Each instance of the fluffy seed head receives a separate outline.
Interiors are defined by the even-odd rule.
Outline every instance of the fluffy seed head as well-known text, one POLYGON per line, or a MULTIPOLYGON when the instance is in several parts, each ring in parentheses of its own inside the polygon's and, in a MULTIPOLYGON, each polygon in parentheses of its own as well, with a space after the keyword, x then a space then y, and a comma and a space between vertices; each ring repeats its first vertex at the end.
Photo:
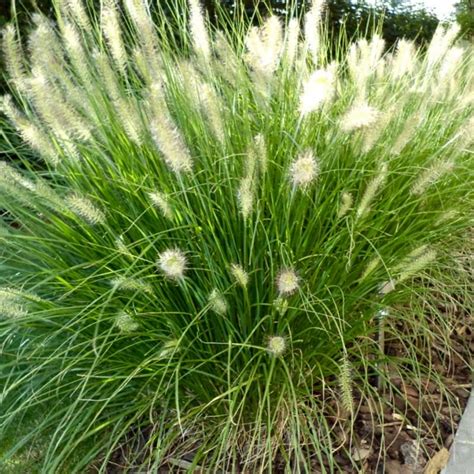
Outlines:
POLYGON ((376 122, 380 114, 380 112, 366 103, 359 103, 352 106, 349 110, 342 118, 340 123, 341 129, 345 132, 350 132, 366 127, 370 126, 376 122))
POLYGON ((101 21, 103 32, 109 46, 113 58, 120 72, 124 73, 126 67, 127 57, 122 38, 115 0, 108 0, 101 13, 101 21))
POLYGON ((399 275, 397 279, 398 282, 401 282, 415 275, 426 267, 437 258, 437 253, 434 249, 430 249, 415 258, 411 258, 411 262, 407 261, 407 263, 403 270, 399 275))
POLYGON ((276 357, 281 357, 284 353, 286 349, 287 344, 285 338, 280 336, 272 336, 268 338, 267 349, 268 353, 273 356, 276 357))
POLYGON ((248 273, 244 270, 242 266, 238 264, 232 264, 231 267, 231 273, 236 282, 242 287, 245 288, 247 287, 249 279, 249 277, 248 273))
POLYGON ((15 28, 12 24, 8 24, 3 30, 3 39, 2 44, 6 67, 10 77, 18 89, 23 91, 25 87, 25 68, 23 62, 23 56, 20 43, 17 40, 17 36, 15 28))
POLYGON ((187 260, 184 254, 181 250, 177 249, 169 249, 159 254, 157 263, 159 268, 167 278, 174 280, 179 280, 183 278, 187 267, 187 260))
POLYGON ((167 357, 168 357, 173 354, 179 350, 179 342, 181 342, 177 339, 173 339, 168 341, 163 345, 163 347, 158 354, 158 358, 161 359, 167 357))
POLYGON ((120 276, 110 281, 112 287, 122 291, 131 292, 142 292, 151 294, 153 291, 152 286, 148 283, 140 279, 124 277, 120 276))
POLYGON ((354 401, 353 401, 352 378, 352 369, 351 364, 346 354, 343 355, 340 365, 339 379, 340 397, 342 406, 347 412, 352 413, 354 401))
POLYGON ((446 174, 450 172, 454 167, 454 162, 451 160, 439 160, 433 164, 423 172, 419 176, 417 180, 414 183, 411 189, 411 194, 418 196, 422 195, 427 189, 438 181, 446 174))
POLYGON ((287 298, 279 297, 274 300, 273 305, 275 309, 280 316, 284 315, 288 309, 288 302, 287 298))
POLYGON ((404 39, 400 39, 397 45, 397 50, 392 62, 392 69, 391 73, 394 79, 399 79, 412 72, 416 64, 415 57, 416 59, 416 49, 414 43, 404 39))
POLYGON ((371 203, 374 199, 382 186, 385 182, 387 177, 388 171, 388 166, 386 163, 382 163, 379 168, 378 173, 374 177, 368 184, 359 204, 356 214, 358 219, 362 218, 369 212, 371 203))
POLYGON ((225 133, 222 113, 223 109, 223 105, 215 89, 210 85, 206 83, 199 85, 199 99, 203 110, 208 120, 214 134, 221 144, 225 142, 225 133))
POLYGON ((248 52, 245 57, 248 63, 253 70, 267 77, 271 76, 278 67, 282 48, 282 26, 280 20, 275 16, 271 16, 266 21, 262 28, 253 27, 250 31, 245 40, 248 52))
POLYGON ((68 13, 71 13, 74 19, 83 30, 89 31, 91 30, 91 26, 89 18, 86 10, 82 1, 83 0, 66 0, 65 4, 66 4, 68 13))
POLYGON ((333 98, 335 90, 335 76, 332 67, 328 69, 321 69, 313 72, 303 86, 303 90, 300 99, 300 106, 299 108, 302 115, 306 115, 319 109, 324 103, 329 101, 333 98))
POLYGON ((213 289, 208 298, 211 310, 218 314, 223 315, 227 313, 228 309, 228 304, 225 298, 217 289, 213 289))
POLYGON ((118 236, 115 241, 115 246, 119 253, 128 258, 126 259, 133 260, 134 256, 130 251, 124 241, 124 239, 122 235, 118 236))
POLYGON ((254 197, 253 180, 251 176, 247 176, 241 180, 237 195, 241 212, 245 220, 247 220, 251 213, 253 209, 254 197))
POLYGON ((189 26, 193 42, 194 49, 199 56, 208 61, 211 55, 211 49, 209 41, 208 33, 206 29, 203 12, 198 0, 189 0, 190 14, 189 26))
POLYGON ((318 63, 318 57, 320 45, 320 25, 322 13, 325 2, 325 0, 313 0, 312 5, 305 17, 304 29, 306 42, 314 63, 318 63))
POLYGON ((362 281, 366 279, 378 266, 380 263, 380 257, 376 256, 378 257, 375 257, 371 260, 368 263, 360 279, 362 281))
POLYGON ((13 318, 18 318, 26 316, 28 312, 23 303, 24 303, 21 292, 8 287, 0 287, 0 317, 13 318))
POLYGON ((157 207, 166 218, 171 219, 173 218, 173 211, 171 206, 169 203, 168 197, 166 194, 159 192, 150 192, 148 195, 153 205, 157 207))
POLYGON ((152 135, 156 144, 163 155, 165 161, 172 171, 178 174, 183 173, 189 173, 192 169, 192 159, 183 137, 178 129, 167 114, 163 114, 159 119, 152 121, 151 128, 152 135))
POLYGON ((286 296, 290 295, 294 293, 298 290, 299 286, 299 277, 293 269, 282 269, 279 274, 276 282, 278 291, 281 296, 286 296))
POLYGON ((341 218, 344 216, 352 209, 354 200, 352 194, 347 192, 344 192, 341 197, 341 201, 338 213, 338 217, 341 218))
POLYGON ((84 219, 88 223, 92 225, 101 224, 105 223, 105 216, 103 212, 99 209, 88 199, 78 195, 74 194, 69 196, 66 200, 68 206, 71 211, 78 216, 84 219))
POLYGON ((293 65, 297 56, 298 51, 299 41, 300 28, 298 19, 292 18, 289 22, 287 30, 287 35, 285 45, 285 54, 286 60, 289 65, 293 65))
POLYGON ((400 134, 397 138, 391 150, 390 150, 393 155, 399 155, 404 149, 412 139, 416 133, 418 128, 420 124, 421 118, 417 112, 414 115, 408 118, 406 123, 403 129, 400 134))
POLYGON ((121 332, 126 333, 134 332, 138 329, 139 325, 132 317, 130 314, 125 311, 120 311, 117 315, 115 319, 115 325, 121 332))
POLYGON ((319 172, 319 165, 314 156, 311 150, 307 150, 300 155, 290 166, 290 177, 292 182, 295 187, 307 188, 318 176, 319 172))

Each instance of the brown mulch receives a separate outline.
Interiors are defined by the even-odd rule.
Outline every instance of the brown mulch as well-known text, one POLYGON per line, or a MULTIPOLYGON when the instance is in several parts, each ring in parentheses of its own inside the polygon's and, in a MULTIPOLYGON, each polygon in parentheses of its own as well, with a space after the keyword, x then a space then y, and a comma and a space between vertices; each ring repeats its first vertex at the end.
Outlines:
MULTIPOLYGON (((398 389, 398 393, 392 390, 385 394, 386 404, 382 423, 374 422, 374 409, 369 402, 360 402, 352 442, 356 447, 348 448, 345 453, 335 454, 341 472, 348 473, 361 472, 369 474, 437 474, 445 467, 454 437, 471 392, 472 382, 472 361, 474 357, 474 314, 455 315, 458 321, 451 335, 450 342, 452 350, 448 355, 445 350, 433 343, 430 356, 432 367, 441 377, 450 394, 431 381, 421 381, 421 386, 410 385, 407 381, 395 376, 391 378, 391 383, 398 389), (380 452, 384 452, 385 456, 381 459, 380 452), (357 468, 353 465, 356 460, 357 468), (422 420, 420 424, 420 412, 422 420)), ((405 354, 401 343, 387 343, 386 352, 391 355, 402 358, 405 354)), ((313 473, 321 472, 321 468, 315 467, 313 473)))

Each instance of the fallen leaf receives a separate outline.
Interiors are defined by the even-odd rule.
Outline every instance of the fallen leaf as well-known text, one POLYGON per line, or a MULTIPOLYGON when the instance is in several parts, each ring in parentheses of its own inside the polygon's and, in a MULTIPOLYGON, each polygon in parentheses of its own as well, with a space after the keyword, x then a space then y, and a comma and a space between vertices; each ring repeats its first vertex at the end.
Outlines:
POLYGON ((371 449, 363 448, 354 448, 352 455, 352 459, 357 462, 358 461, 363 461, 369 457, 372 452, 372 450, 371 449))
POLYGON ((425 468, 424 474, 438 474, 446 465, 448 461, 449 457, 449 451, 445 448, 443 448, 431 458, 427 464, 425 468))

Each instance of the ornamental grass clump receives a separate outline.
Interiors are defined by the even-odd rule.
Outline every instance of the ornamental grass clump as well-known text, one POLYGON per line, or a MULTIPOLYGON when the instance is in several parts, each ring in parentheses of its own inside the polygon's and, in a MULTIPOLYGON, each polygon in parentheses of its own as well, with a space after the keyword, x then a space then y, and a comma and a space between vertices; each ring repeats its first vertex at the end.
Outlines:
POLYGON ((152 471, 164 465, 217 472, 273 469, 338 471, 335 453, 351 453, 350 431, 361 403, 372 402, 374 423, 383 423, 386 390, 397 391, 391 379, 441 381, 417 349, 419 340, 448 345, 429 324, 420 301, 434 302, 453 279, 454 252, 470 223, 474 86, 472 53, 456 45, 457 26, 441 27, 425 53, 403 39, 395 50, 386 52, 382 38, 362 39, 333 55, 324 30, 322 1, 315 1, 305 17, 284 21, 270 14, 250 28, 236 20, 232 29, 219 11, 212 27, 197 0, 178 2, 166 13, 158 1, 151 13, 146 2, 105 0, 94 14, 80 1, 55 1, 55 21, 35 14, 29 39, 22 44, 12 25, 3 30, 3 53, 9 75, 10 94, 2 98, 3 134, 20 160, 0 165, 0 208, 4 210, 0 231, 0 332, 1 456, 8 461, 25 446, 43 441, 41 465, 45 472, 81 472, 93 465, 103 473, 121 451, 124 468, 152 471), (383 341, 402 341, 412 359, 386 354, 383 341), (21 436, 13 431, 29 413, 38 413, 32 428, 21 436))

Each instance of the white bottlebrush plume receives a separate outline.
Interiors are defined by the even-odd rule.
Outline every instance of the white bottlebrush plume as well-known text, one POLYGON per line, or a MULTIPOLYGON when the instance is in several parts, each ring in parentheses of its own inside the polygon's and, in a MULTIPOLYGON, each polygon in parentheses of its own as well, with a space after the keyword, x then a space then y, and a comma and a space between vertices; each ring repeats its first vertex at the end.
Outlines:
POLYGON ((92 203, 92 201, 85 197, 74 194, 67 197, 66 202, 67 205, 72 212, 83 219, 88 223, 92 225, 101 224, 105 224, 105 216, 103 212, 92 203))
MULTIPOLYGON (((0 161, 0 186, 12 189, 12 185, 14 185, 21 189, 31 195, 32 194, 41 199, 43 204, 46 204, 54 209, 60 210, 64 210, 64 206, 62 198, 55 193, 53 189, 49 186, 47 182, 38 177, 34 182, 28 179, 21 173, 6 163, 0 161)), ((31 203, 35 202, 33 199, 31 203)))
POLYGON ((354 81, 357 87, 357 93, 358 101, 362 101, 366 97, 368 82, 371 76, 380 70, 385 43, 378 35, 374 35, 369 43, 365 38, 360 40, 355 44, 350 47, 348 58, 348 65, 350 74, 354 81))
POLYGON ((364 280, 377 269, 381 261, 380 257, 377 256, 370 260, 364 270, 360 278, 360 282, 364 280))
POLYGON ((254 151, 258 162, 260 166, 260 173, 266 173, 268 166, 268 151, 266 146, 265 137, 261 134, 257 134, 254 138, 254 151))
POLYGON ((320 168, 319 164, 311 150, 307 150, 300 154, 293 162, 290 167, 290 178, 294 187, 305 189, 316 180, 319 174, 320 168))
POLYGON ((67 13, 70 13, 72 17, 79 26, 84 30, 88 32, 91 31, 91 24, 87 12, 85 8, 82 0, 65 0, 65 4, 67 8, 67 13))
POLYGON ((25 79, 26 73, 23 60, 23 54, 20 43, 18 42, 15 28, 12 24, 8 24, 3 30, 3 39, 2 43, 3 49, 3 55, 6 67, 9 77, 20 92, 25 90, 25 79))
POLYGON ((271 355, 275 357, 281 357, 285 352, 287 347, 286 338, 279 336, 269 336, 267 344, 267 352, 271 355))
POLYGON ((244 288, 246 288, 248 284, 249 280, 249 276, 248 274, 241 265, 237 264, 232 264, 231 267, 231 273, 237 284, 244 288))
POLYGON ((120 276, 115 278, 110 281, 111 286, 116 289, 127 292, 142 292, 146 293, 151 294, 153 293, 153 289, 150 283, 146 282, 141 279, 120 276))
POLYGON ((18 125, 17 128, 24 141, 48 163, 55 168, 60 162, 57 152, 46 133, 34 124, 26 121, 18 125))
POLYGON ((23 292, 9 287, 0 287, 0 318, 4 317, 13 319, 23 317, 27 315, 28 311, 25 305, 27 300, 41 301, 41 299, 32 294, 23 292))
POLYGON ((385 182, 387 177, 388 171, 388 166, 386 163, 382 163, 375 177, 369 182, 365 191, 361 199, 358 207, 356 213, 357 218, 359 219, 363 217, 368 213, 370 209, 370 205, 385 182))
POLYGON ((440 62, 444 57, 446 53, 460 32, 460 27, 457 23, 453 23, 447 28, 440 23, 431 41, 426 54, 426 59, 429 70, 430 69, 440 62))
POLYGON ((67 65, 64 56, 64 52, 62 43, 57 33, 53 22, 42 15, 38 14, 33 14, 32 19, 35 26, 28 39, 28 48, 30 53, 31 65, 32 69, 36 68, 42 70, 49 78, 54 78, 66 88, 71 89, 72 82, 68 74, 67 65))
POLYGON ((210 309, 216 313, 222 315, 226 314, 228 310, 228 304, 225 298, 217 289, 213 289, 209 296, 208 300, 210 305, 210 309))
POLYGON ((89 71, 87 66, 88 60, 83 44, 80 33, 73 24, 66 22, 63 27, 62 32, 65 46, 68 54, 76 70, 86 84, 90 79, 89 71))
POLYGON ((176 339, 173 339, 166 342, 161 349, 158 354, 158 359, 161 359, 166 358, 170 356, 179 351, 179 346, 180 340, 176 339))
POLYGON ((193 43, 193 47, 198 56, 207 61, 209 61, 211 54, 211 48, 208 34, 205 23, 205 18, 199 0, 188 0, 190 8, 190 13, 189 26, 193 43))
POLYGON ((429 249, 417 256, 407 260, 402 270, 398 275, 397 282, 402 282, 410 277, 414 276, 422 270, 426 268, 429 264, 435 260, 437 256, 437 252, 433 249, 429 249))
POLYGON ((285 47, 285 58, 288 65, 290 66, 294 65, 296 59, 298 54, 300 28, 298 19, 292 18, 289 22, 286 32, 285 47))
POLYGON ((280 296, 286 296, 290 295, 294 293, 298 290, 299 286, 299 277, 293 269, 284 269, 279 272, 276 280, 276 284, 278 292, 280 296))
POLYGON ((149 192, 148 195, 152 204, 159 209, 163 216, 169 219, 173 219, 174 216, 172 208, 169 202, 169 198, 165 193, 159 192, 149 192))
POLYGON ((387 130, 389 130, 389 126, 393 118, 399 110, 394 107, 390 107, 387 109, 383 111, 385 112, 379 114, 377 121, 371 126, 364 128, 363 133, 362 143, 361 150, 365 153, 369 153, 376 145, 379 141, 382 145, 384 142, 382 138, 387 130))
POLYGON ((342 118, 340 123, 341 129, 345 132, 350 132, 370 126, 374 124, 380 116, 380 112, 376 109, 365 102, 354 104, 346 113, 342 118))
POLYGON ((139 327, 139 325, 127 311, 121 311, 116 315, 115 320, 115 325, 120 331, 124 333, 128 333, 136 331, 139 327))
POLYGON ((312 57, 314 64, 318 63, 321 38, 321 22, 322 14, 326 1, 324 0, 312 0, 312 5, 305 17, 304 27, 305 37, 308 49, 312 57))
POLYGON ((22 174, 9 164, 3 161, 0 161, 0 181, 7 183, 14 183, 19 185, 25 188, 30 191, 34 191, 35 187, 33 182, 24 178, 22 174))
MULTIPOLYGON (((457 136, 457 146, 460 150, 464 151, 464 150, 469 148, 472 143, 474 143, 474 116, 472 116, 460 127, 459 132, 457 136)), ((474 97, 474 92, 473 95, 474 97)))
POLYGON ((342 407, 348 412, 352 414, 354 406, 352 375, 352 367, 350 362, 346 354, 344 354, 340 363, 340 370, 338 379, 340 392, 340 399, 342 407))
POLYGON ((344 192, 341 197, 341 201, 338 213, 338 217, 341 218, 344 216, 352 209, 354 200, 352 194, 347 192, 344 192))
POLYGON ((133 99, 124 97, 119 97, 114 101, 114 105, 127 136, 130 140, 138 145, 142 144, 143 138, 142 121, 137 104, 135 103, 133 99))
POLYGON ((305 115, 317 110, 325 103, 330 101, 333 97, 335 92, 335 76, 334 67, 330 67, 327 69, 321 69, 313 72, 303 85, 303 90, 300 97, 300 104, 299 109, 302 115, 305 115))
POLYGON ((198 68, 198 64, 196 61, 192 61, 186 58, 185 59, 179 58, 176 63, 177 72, 180 76, 179 79, 183 88, 189 95, 189 97, 193 104, 197 104, 200 106, 204 106, 204 91, 206 86, 213 87, 204 82, 203 75, 198 68))
POLYGON ((150 126, 153 138, 158 148, 163 155, 165 161, 171 170, 178 174, 183 173, 189 173, 192 169, 192 159, 190 153, 180 132, 172 120, 166 113, 162 113, 161 116, 153 121, 150 126))
POLYGON ((107 54, 103 52, 96 51, 93 53, 93 57, 100 79, 104 91, 112 101, 115 104, 120 103, 118 102, 122 97, 122 95, 117 77, 113 69, 110 61, 107 54))
POLYGON ((13 104, 11 96, 7 95, 0 98, 0 110, 5 114, 15 127, 25 142, 47 162, 54 167, 59 164, 59 159, 56 151, 47 134, 38 126, 23 116, 20 112, 13 104))
POLYGON ((288 301, 285 297, 279 296, 274 300, 273 305, 279 316, 284 316, 288 309, 288 301))
POLYGON ((181 250, 177 249, 168 249, 159 254, 157 262, 158 267, 167 278, 174 280, 181 280, 184 276, 185 272, 187 268, 187 260, 185 254, 181 250))
POLYGON ((242 56, 236 53, 235 49, 228 39, 226 34, 221 31, 218 31, 214 33, 215 38, 213 44, 216 54, 219 60, 214 62, 213 67, 215 67, 217 72, 221 75, 223 80, 230 84, 235 84, 236 80, 243 72, 241 67, 242 61, 242 56))
POLYGON ((391 74, 394 79, 399 79, 404 77, 408 74, 412 73, 415 67, 416 63, 416 49, 415 44, 411 41, 404 39, 398 40, 396 53, 391 63, 391 74))
POLYGON ((101 24, 102 30, 108 44, 110 51, 119 71, 123 74, 126 70, 127 56, 123 42, 121 32, 120 23, 118 15, 116 0, 107 0, 101 12, 101 24))
POLYGON ((255 193, 253 180, 252 176, 245 176, 241 181, 239 186, 237 195, 240 209, 245 221, 246 221, 252 212, 254 203, 255 193))
POLYGON ((115 246, 118 252, 124 256, 129 260, 133 260, 135 258, 134 256, 125 243, 122 235, 121 235, 115 239, 115 246))
POLYGON ((380 35, 376 34, 372 36, 372 37, 369 43, 368 62, 371 72, 376 71, 381 62, 383 53, 385 48, 385 41, 380 35))
POLYGON ((224 109, 223 104, 214 88, 210 84, 202 83, 198 87, 198 94, 200 103, 210 125, 213 133, 220 143, 225 143, 225 133, 222 113, 224 109))
POLYGON ((453 220, 460 215, 459 211, 454 209, 452 209, 447 211, 442 212, 436 222, 436 225, 440 225, 453 220))
POLYGON ((37 302, 40 303, 45 301, 36 294, 30 291, 28 291, 11 287, 4 286, 0 288, 0 293, 3 297, 17 300, 37 302))
POLYGON ((137 31, 143 50, 145 62, 152 73, 157 73, 153 65, 157 63, 159 49, 155 27, 148 8, 148 2, 141 0, 125 0, 125 5, 127 12, 133 23, 137 31))
POLYGON ((446 174, 453 170, 454 166, 454 160, 446 160, 440 159, 432 164, 429 168, 425 169, 419 176, 412 186, 411 189, 411 194, 418 196, 422 195, 428 188, 437 182, 446 174))
POLYGON ((465 51, 463 48, 454 46, 450 48, 447 52, 443 60, 440 65, 439 78, 442 81, 448 80, 454 73, 456 69, 462 61, 464 56, 465 51))
POLYGON ((281 21, 275 16, 270 16, 266 21, 262 28, 253 27, 245 39, 245 43, 247 47, 247 53, 245 57, 250 66, 256 72, 261 74, 265 77, 271 77, 277 68, 279 64, 280 57, 282 50, 283 35, 281 21))
POLYGON ((31 78, 28 82, 28 93, 32 100, 38 114, 50 128, 59 141, 66 143, 71 142, 73 137, 81 140, 87 140, 91 138, 91 127, 70 104, 64 95, 46 76, 43 71, 37 69, 33 69, 31 78))
POLYGON ((423 117, 417 112, 407 119, 405 124, 400 134, 395 141, 390 151, 392 155, 396 156, 401 154, 404 149, 412 139, 416 133, 423 117))

